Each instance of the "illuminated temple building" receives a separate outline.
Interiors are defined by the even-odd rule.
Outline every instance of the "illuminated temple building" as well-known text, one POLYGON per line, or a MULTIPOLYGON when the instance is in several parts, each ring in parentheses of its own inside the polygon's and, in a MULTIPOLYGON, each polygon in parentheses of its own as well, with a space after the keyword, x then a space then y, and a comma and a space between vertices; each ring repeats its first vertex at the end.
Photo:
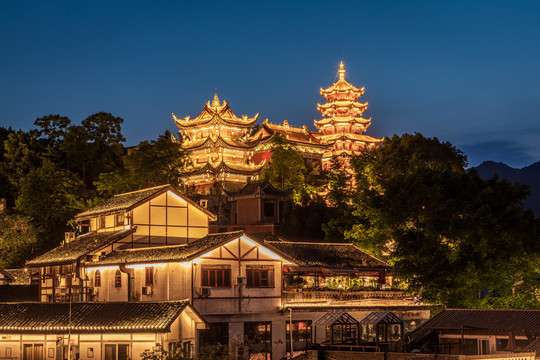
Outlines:
POLYGON ((202 111, 196 118, 192 119, 188 116, 183 119, 179 119, 172 113, 174 120, 184 139, 183 146, 191 152, 192 166, 185 178, 185 186, 194 187, 203 192, 208 191, 213 184, 220 183, 227 189, 239 189, 251 179, 257 179, 263 164, 256 164, 251 161, 253 154, 253 143, 250 139, 252 128, 256 124, 259 114, 249 118, 245 115, 240 118, 233 113, 226 101, 221 102, 216 92, 213 100, 206 103, 202 111))
POLYGON ((373 147, 380 143, 383 139, 378 139, 362 134, 371 125, 371 119, 366 119, 361 116, 367 108, 368 103, 361 103, 357 100, 364 95, 364 88, 359 89, 345 80, 345 69, 342 61, 338 71, 339 79, 333 85, 326 89, 321 88, 320 93, 327 101, 327 103, 317 105, 317 109, 323 115, 323 119, 313 122, 320 133, 317 135, 321 142, 329 145, 322 158, 322 162, 323 168, 327 166, 332 158, 337 158, 342 161, 346 162, 349 157, 358 153, 366 148, 373 147))
POLYGON ((378 145, 383 140, 368 136, 363 134, 371 123, 371 119, 361 117, 367 108, 367 103, 361 103, 357 100, 364 95, 364 88, 357 88, 345 80, 345 70, 342 61, 338 71, 338 81, 328 88, 320 90, 320 94, 328 101, 324 104, 318 104, 317 108, 324 118, 313 121, 318 131, 309 131, 306 125, 300 127, 290 126, 286 118, 282 124, 274 124, 265 119, 257 131, 255 127, 259 114, 252 117, 245 116, 237 117, 232 111, 226 101, 221 102, 216 91, 213 100, 207 102, 199 115, 192 119, 188 116, 181 120, 173 114, 174 121, 179 128, 183 138, 183 146, 190 151, 192 164, 184 178, 184 185, 202 194, 209 194, 213 186, 219 184, 222 189, 229 191, 238 191, 247 183, 253 180, 259 180, 262 168, 271 158, 272 139, 278 135, 293 145, 302 156, 326 170, 333 158, 337 159, 347 166, 349 157, 357 154, 364 149, 378 145))

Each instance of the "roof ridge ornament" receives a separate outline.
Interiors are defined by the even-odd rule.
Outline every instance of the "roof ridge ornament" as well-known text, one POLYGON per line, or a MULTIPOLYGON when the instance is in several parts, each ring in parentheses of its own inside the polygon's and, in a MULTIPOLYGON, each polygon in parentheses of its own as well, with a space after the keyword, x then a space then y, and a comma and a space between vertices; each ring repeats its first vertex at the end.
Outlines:
POLYGON ((344 80, 345 72, 345 70, 344 65, 342 60, 340 63, 339 71, 338 69, 339 80, 344 80))
POLYGON ((220 105, 220 100, 217 94, 217 88, 215 91, 215 94, 211 105, 215 107, 219 107, 220 105))

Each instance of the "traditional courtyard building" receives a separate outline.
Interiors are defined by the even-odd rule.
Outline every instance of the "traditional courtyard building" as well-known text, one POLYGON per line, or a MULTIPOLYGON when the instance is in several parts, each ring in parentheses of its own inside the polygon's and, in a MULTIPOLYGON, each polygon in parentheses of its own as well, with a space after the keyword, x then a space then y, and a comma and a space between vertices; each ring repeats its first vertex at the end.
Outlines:
POLYGON ((245 115, 240 118, 235 115, 230 108, 227 101, 221 102, 216 92, 212 101, 208 101, 199 115, 192 119, 188 116, 183 119, 179 119, 172 113, 174 120, 183 138, 183 146, 191 152, 191 159, 192 165, 185 176, 184 185, 195 188, 198 193, 209 193, 211 186, 219 182, 223 188, 229 190, 238 190, 249 180, 258 178, 262 164, 255 164, 252 160, 255 144, 251 139, 252 128, 257 122, 259 114, 249 118, 245 115))
POLYGON ((371 119, 366 119, 361 116, 367 108, 368 103, 361 103, 357 100, 364 95, 364 88, 358 88, 345 80, 345 69, 342 61, 338 71, 339 80, 328 88, 324 89, 320 88, 320 94, 328 101, 324 104, 317 104, 317 110, 323 115, 323 119, 313 122, 319 131, 316 135, 322 143, 329 145, 321 160, 324 169, 329 166, 331 160, 336 158, 347 164, 350 157, 367 148, 371 148, 382 142, 382 139, 377 139, 363 134, 371 124, 371 119))

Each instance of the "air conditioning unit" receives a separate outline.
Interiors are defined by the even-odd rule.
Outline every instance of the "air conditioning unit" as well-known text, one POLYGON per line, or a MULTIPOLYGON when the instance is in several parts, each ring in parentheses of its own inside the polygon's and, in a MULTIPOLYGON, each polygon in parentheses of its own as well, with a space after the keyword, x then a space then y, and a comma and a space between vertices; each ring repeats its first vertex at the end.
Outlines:
POLYGON ((239 275, 236 279, 236 284, 239 285, 245 285, 246 283, 246 277, 240 276, 239 275))
POLYGON ((209 287, 202 287, 200 292, 200 296, 203 297, 207 297, 211 296, 211 288, 209 287))
POLYGON ((142 289, 142 294, 145 295, 152 295, 153 292, 153 288, 150 286, 143 286, 142 289))

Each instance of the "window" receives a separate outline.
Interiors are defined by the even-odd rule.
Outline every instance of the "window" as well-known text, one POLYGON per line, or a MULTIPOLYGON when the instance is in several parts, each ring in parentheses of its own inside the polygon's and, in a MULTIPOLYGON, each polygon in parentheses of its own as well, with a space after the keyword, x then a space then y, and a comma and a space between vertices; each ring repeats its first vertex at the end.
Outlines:
POLYGON ((99 227, 97 228, 102 229, 104 229, 106 226, 106 221, 105 221, 106 219, 104 215, 103 215, 99 217, 99 227))
POLYGON ((145 270, 145 286, 153 286, 154 284, 154 268, 152 267, 146 267, 145 270))
MULTIPOLYGON (((311 320, 305 321, 293 321, 292 327, 293 341, 293 347, 294 351, 302 351, 307 350, 311 341, 312 333, 311 324, 311 320)), ((286 342, 287 352, 290 352, 290 323, 288 320, 286 323, 286 342)))
POLYGON ((122 287, 122 278, 120 270, 117 270, 115 274, 115 287, 120 288, 118 287, 122 287))
POLYGON ((217 265, 217 266, 208 265, 201 268, 202 278, 201 285, 211 287, 231 287, 231 270, 230 266, 217 265))
POLYGON ((124 214, 122 213, 120 214, 116 214, 116 224, 117 226, 124 225, 124 214))
POLYGON ((248 266, 246 267, 247 283, 247 287, 274 287, 274 266, 270 265, 248 266))
POLYGON ((125 344, 105 344, 105 357, 104 355, 105 360, 127 360, 129 357, 129 345, 125 344))
POLYGON ((94 277, 94 287, 101 287, 101 275, 100 270, 96 270, 94 277))

